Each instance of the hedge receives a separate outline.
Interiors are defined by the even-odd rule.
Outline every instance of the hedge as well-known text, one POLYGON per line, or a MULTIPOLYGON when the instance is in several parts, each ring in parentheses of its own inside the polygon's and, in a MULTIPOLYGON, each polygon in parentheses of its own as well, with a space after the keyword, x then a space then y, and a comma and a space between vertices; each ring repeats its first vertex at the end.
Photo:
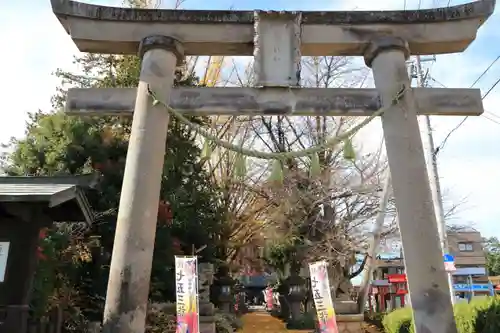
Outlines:
MULTIPOLYGON (((459 333, 500 333, 500 297, 489 297, 487 298, 476 299, 469 303, 460 303, 455 305, 454 310, 454 314, 457 327, 459 333)), ((384 329, 386 333, 414 333, 412 314, 412 308, 402 308, 391 312, 386 315, 383 320, 384 329)))

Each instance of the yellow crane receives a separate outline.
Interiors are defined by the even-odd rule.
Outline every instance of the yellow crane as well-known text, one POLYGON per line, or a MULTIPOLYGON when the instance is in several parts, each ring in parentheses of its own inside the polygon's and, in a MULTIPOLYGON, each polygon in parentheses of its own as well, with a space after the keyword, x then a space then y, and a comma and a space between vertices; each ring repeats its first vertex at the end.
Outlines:
POLYGON ((206 86, 209 87, 213 87, 217 84, 220 77, 221 72, 224 60, 224 56, 210 56, 208 60, 208 64, 206 68, 204 77, 203 78, 201 83, 206 86))
MULTIPOLYGON (((216 86, 219 81, 224 62, 225 56, 210 56, 208 60, 206 70, 205 68, 205 73, 202 80, 201 79, 201 84, 207 87, 212 87, 216 86)), ((222 124, 227 120, 228 116, 218 116, 214 119, 216 124, 222 124)))

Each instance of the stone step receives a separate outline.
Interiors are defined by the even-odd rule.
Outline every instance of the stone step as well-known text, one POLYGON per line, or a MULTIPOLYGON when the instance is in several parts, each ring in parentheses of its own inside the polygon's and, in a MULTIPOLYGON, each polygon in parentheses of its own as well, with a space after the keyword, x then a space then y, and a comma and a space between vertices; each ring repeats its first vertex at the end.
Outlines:
POLYGON ((339 314, 357 314, 358 312, 358 306, 356 302, 352 301, 343 301, 337 300, 335 301, 334 302, 334 308, 336 313, 339 314))

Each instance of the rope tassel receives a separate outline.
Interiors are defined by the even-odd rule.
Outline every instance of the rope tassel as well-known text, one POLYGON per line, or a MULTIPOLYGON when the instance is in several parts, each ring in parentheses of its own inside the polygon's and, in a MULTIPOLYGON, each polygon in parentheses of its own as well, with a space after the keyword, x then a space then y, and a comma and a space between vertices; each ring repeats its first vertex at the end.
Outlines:
POLYGON ((355 159, 355 152, 353 146, 352 141, 350 138, 346 138, 344 141, 343 155, 346 160, 351 160, 351 161, 355 159))
POLYGON ((284 177, 282 164, 280 160, 274 160, 273 163, 271 174, 269 179, 270 181, 275 183, 282 184, 284 180, 284 177))
POLYGON ((320 175, 321 173, 321 168, 318 154, 316 153, 314 154, 312 154, 310 158, 310 167, 309 174, 310 172, 310 177, 316 177, 320 175))
POLYGON ((205 139, 202 151, 200 156, 203 161, 209 160, 211 158, 212 152, 212 148, 211 148, 209 140, 205 139))
POLYGON ((236 157, 235 163, 234 166, 235 170, 235 175, 237 179, 242 180, 246 177, 247 172, 246 165, 246 159, 244 155, 242 154, 238 154, 236 157))

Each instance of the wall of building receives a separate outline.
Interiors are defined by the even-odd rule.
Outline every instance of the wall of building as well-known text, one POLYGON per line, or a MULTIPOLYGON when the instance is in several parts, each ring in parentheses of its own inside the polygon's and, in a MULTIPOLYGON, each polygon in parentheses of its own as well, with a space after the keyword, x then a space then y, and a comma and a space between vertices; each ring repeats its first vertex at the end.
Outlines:
MULTIPOLYGON (((463 231, 459 232, 448 232, 448 240, 450 248, 450 253, 455 257, 455 265, 457 269, 453 276, 454 284, 459 285, 470 284, 471 280, 473 284, 488 284, 489 282, 485 267, 486 263, 486 256, 483 247, 481 234, 476 231, 463 231)), ((376 259, 376 267, 374 271, 373 280, 387 280, 387 275, 404 273, 404 260, 401 258, 396 258, 392 259, 376 259)))
POLYGON ((465 232, 448 232, 448 241, 450 249, 450 253, 455 257, 455 265, 462 267, 484 267, 486 264, 486 256, 483 248, 482 237, 480 233, 476 231, 469 231, 465 232))
MULTIPOLYGON (((450 253, 455 257, 455 267, 485 267, 486 263, 486 257, 482 243, 482 237, 480 233, 476 231, 462 231, 458 232, 448 232, 448 241, 450 249, 450 253)), ((387 260, 378 259, 376 262, 377 267, 404 267, 404 263, 402 258, 397 258, 393 259, 387 260)))

